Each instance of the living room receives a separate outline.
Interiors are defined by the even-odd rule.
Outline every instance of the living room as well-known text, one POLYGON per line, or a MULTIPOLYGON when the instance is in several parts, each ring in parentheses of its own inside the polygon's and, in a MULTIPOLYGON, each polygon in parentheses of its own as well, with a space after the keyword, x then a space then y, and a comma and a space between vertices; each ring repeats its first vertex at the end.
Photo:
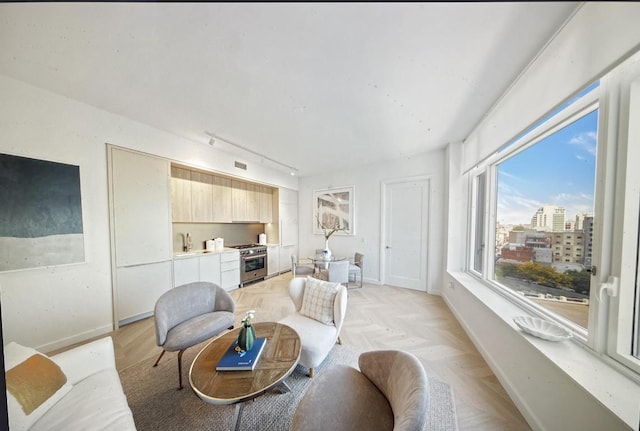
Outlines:
MULTIPOLYGON (((549 344, 524 337, 510 320, 524 311, 468 272, 470 224, 470 174, 504 144, 596 80, 603 79, 637 52, 640 41, 640 8, 634 3, 581 3, 559 24, 541 47, 516 72, 517 78, 459 139, 452 132, 434 149, 368 162, 366 145, 345 155, 365 162, 348 164, 347 168, 296 176, 269 164, 245 158, 250 168, 240 176, 244 179, 298 191, 298 254, 308 256, 324 242, 313 231, 313 194, 315 190, 353 185, 355 192, 356 235, 333 237, 330 244, 336 253, 349 254, 362 249, 367 256, 365 284, 384 285, 382 183, 401 178, 428 177, 430 184, 425 294, 441 296, 531 427, 537 429, 639 429, 638 375, 634 368, 612 366, 603 339, 549 344), (572 357, 592 371, 577 370, 562 357, 572 357)), ((19 56, 21 52, 32 54, 30 43, 41 43, 35 31, 29 40, 19 23, 52 24, 46 16, 55 5, 3 4, 0 8, 8 37, 0 38, 3 52, 0 63, 0 93, 3 99, 0 153, 72 164, 80 168, 85 259, 83 263, 4 272, 0 274, 4 344, 13 340, 47 353, 112 331, 114 325, 111 264, 107 152, 105 143, 230 175, 239 175, 233 166, 239 156, 210 147, 205 130, 211 126, 195 126, 181 135, 137 119, 134 101, 120 101, 120 111, 105 108, 110 100, 95 104, 83 101, 82 93, 99 90, 84 87, 83 74, 91 74, 93 69, 79 69, 51 86, 35 71, 40 68, 56 75, 55 66, 19 56), (30 7, 45 8, 33 16, 30 7)), ((58 44, 58 56, 75 59, 82 41, 66 41, 58 44)), ((135 97, 134 87, 122 91, 105 81, 99 94, 122 92, 135 97)), ((339 159, 337 154, 324 155, 318 146, 304 158, 339 159)), ((603 275, 623 275, 611 264, 599 267, 603 275)), ((70 25, 91 15, 90 11, 68 18, 70 25)), ((606 181, 608 196, 615 195, 615 181, 606 181)), ((398 109, 387 114, 402 125, 398 109)), ((622 250, 621 239, 615 236, 616 253, 622 250)), ((258 142, 254 150, 271 156, 258 142)), ((252 99, 245 88, 239 96, 252 99)), ((393 143, 393 136, 380 138, 393 143)), ((322 135, 329 141, 336 136, 322 135)), ((100 52, 97 46, 87 51, 100 52)), ((294 145, 289 152, 299 151, 294 145)))

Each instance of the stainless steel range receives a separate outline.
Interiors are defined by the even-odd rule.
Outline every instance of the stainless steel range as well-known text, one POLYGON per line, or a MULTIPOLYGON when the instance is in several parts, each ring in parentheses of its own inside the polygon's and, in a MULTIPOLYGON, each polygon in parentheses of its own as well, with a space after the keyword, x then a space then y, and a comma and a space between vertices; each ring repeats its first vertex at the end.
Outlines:
POLYGON ((245 283, 247 283, 261 279, 264 279, 267 275, 267 254, 265 246, 257 244, 244 244, 242 245, 229 246, 232 248, 238 249, 240 254, 240 287, 243 287, 245 283))

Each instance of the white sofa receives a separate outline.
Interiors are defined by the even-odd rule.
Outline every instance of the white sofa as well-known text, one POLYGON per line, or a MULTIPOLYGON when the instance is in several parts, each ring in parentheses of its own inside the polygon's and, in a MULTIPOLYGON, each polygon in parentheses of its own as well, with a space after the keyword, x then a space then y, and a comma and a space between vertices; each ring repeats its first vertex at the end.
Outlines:
MULTIPOLYGON (((9 418, 12 431, 27 429, 31 431, 54 430, 74 431, 101 430, 135 430, 135 424, 116 370, 113 343, 111 337, 106 337, 50 357, 51 361, 57 365, 66 378, 66 383, 52 396, 27 415, 15 397, 10 396, 9 382, 7 379, 7 399, 9 406, 9 418)), ((5 348, 5 369, 7 378, 13 368, 24 363, 24 356, 32 356, 28 351, 39 352, 10 342, 5 348)), ((22 374, 28 376, 34 372, 28 371, 22 374)), ((47 363, 47 359, 39 358, 41 362, 47 363)))

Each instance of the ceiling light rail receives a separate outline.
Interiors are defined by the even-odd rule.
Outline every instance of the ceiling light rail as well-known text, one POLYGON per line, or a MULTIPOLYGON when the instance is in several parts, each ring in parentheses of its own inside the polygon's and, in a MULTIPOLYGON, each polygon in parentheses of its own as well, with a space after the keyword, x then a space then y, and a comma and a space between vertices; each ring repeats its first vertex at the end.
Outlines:
POLYGON ((213 145, 216 140, 220 141, 238 148, 242 150, 269 161, 283 167, 288 169, 291 175, 295 175, 298 171, 298 169, 294 167, 281 162, 258 152, 239 144, 230 141, 226 139, 220 137, 210 132, 206 131, 205 132, 210 138, 209 145, 213 145))

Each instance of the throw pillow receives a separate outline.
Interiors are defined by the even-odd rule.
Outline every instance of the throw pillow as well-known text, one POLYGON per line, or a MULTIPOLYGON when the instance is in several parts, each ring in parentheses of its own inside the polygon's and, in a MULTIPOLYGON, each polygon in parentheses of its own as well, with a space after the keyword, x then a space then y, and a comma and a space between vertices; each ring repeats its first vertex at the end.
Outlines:
POLYGON ((58 365, 46 356, 33 349, 11 342, 4 348, 6 389, 10 430, 27 430, 50 408, 67 393, 71 390, 72 385, 68 383, 65 375, 58 365))
POLYGON ((332 283, 316 279, 312 277, 307 277, 303 298, 301 310, 301 314, 327 325, 334 325, 333 315, 334 303, 335 298, 339 284, 337 283, 332 283))

